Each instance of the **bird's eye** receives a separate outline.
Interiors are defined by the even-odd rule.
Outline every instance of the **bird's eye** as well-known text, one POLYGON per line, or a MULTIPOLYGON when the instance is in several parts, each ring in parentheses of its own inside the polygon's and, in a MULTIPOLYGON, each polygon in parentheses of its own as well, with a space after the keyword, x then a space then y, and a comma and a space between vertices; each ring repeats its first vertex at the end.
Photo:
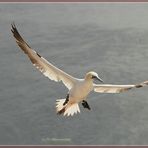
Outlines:
POLYGON ((96 76, 92 76, 92 79, 96 78, 96 76))

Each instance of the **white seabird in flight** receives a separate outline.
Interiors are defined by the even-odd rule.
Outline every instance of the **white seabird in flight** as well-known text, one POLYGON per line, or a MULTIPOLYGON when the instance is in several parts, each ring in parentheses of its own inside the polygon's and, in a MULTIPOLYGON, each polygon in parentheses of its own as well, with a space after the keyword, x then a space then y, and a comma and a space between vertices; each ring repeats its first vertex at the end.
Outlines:
POLYGON ((86 98, 91 91, 94 91, 100 93, 118 93, 123 92, 129 90, 133 88, 139 88, 148 85, 148 81, 133 85, 122 85, 102 84, 96 84, 92 81, 95 79, 100 80, 98 81, 103 82, 96 72, 89 72, 85 75, 84 79, 78 79, 68 74, 56 67, 50 63, 34 50, 29 46, 21 36, 18 31, 15 25, 16 24, 12 24, 12 28, 11 30, 18 46, 23 50, 25 54, 27 54, 33 65, 42 73, 47 77, 52 80, 58 82, 62 81, 64 84, 68 89, 69 90, 66 98, 57 100, 56 105, 57 112, 58 114, 62 114, 68 116, 72 116, 78 112, 80 113, 79 105, 77 105, 81 102, 84 108, 91 109, 86 100, 86 98))

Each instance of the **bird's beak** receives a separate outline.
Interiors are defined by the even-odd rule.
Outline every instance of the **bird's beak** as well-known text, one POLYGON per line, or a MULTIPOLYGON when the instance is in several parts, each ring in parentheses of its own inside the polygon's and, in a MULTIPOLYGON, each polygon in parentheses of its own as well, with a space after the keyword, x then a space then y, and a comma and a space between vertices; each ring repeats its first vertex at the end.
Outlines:
POLYGON ((102 79, 96 76, 94 76, 93 79, 95 79, 101 82, 102 83, 104 83, 102 79))
POLYGON ((104 83, 102 79, 98 77, 96 77, 97 80, 103 83, 104 83))

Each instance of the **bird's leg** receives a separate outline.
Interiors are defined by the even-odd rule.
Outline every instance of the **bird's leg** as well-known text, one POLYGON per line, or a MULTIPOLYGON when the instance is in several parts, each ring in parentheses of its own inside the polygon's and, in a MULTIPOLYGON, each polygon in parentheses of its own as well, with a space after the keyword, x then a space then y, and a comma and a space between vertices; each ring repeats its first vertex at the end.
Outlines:
POLYGON ((63 104, 64 105, 66 105, 68 103, 69 99, 69 95, 68 93, 65 101, 63 104))
POLYGON ((87 101, 83 100, 82 103, 83 107, 88 109, 91 110, 90 106, 88 105, 87 101))

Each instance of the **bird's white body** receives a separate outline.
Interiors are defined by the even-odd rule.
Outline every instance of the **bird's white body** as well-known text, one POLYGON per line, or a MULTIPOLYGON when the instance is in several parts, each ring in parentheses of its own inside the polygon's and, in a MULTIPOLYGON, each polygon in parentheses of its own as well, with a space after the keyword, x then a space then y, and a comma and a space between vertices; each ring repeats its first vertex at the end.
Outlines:
MULTIPOLYGON (((12 24, 12 30, 13 36, 14 36, 19 47, 23 50, 25 54, 27 54, 29 58, 35 67, 48 78, 57 82, 62 81, 69 91, 68 94, 68 98, 64 99, 61 99, 57 100, 56 104, 57 112, 68 116, 71 115, 71 116, 75 114, 80 111, 78 103, 85 100, 90 92, 93 91, 100 93, 118 93, 123 92, 129 90, 133 88, 139 88, 148 85, 148 81, 143 82, 139 84, 133 85, 122 85, 102 84, 94 84, 92 79, 96 78, 100 81, 102 82, 102 81, 98 76, 98 74, 94 72, 87 72, 84 79, 77 79, 61 70, 50 63, 29 46, 21 36, 17 30, 15 24, 12 24)), ((89 109, 88 104, 82 104, 84 107, 89 109)))
POLYGON ((80 112, 80 110, 78 104, 80 102, 84 100, 86 100, 86 99, 88 95, 93 89, 93 80, 88 77, 84 78, 86 79, 75 79, 75 82, 73 86, 69 91, 69 99, 68 103, 64 106, 63 104, 65 101, 65 99, 63 99, 57 100, 57 112, 62 111, 60 110, 64 109, 64 115, 68 115, 66 116, 73 115, 75 113, 80 112))
POLYGON ((93 89, 93 82, 92 80, 88 80, 84 79, 82 80, 77 80, 77 84, 76 82, 73 87, 69 92, 70 101, 71 100, 77 102, 77 103, 83 100, 85 100, 88 95, 93 89))

